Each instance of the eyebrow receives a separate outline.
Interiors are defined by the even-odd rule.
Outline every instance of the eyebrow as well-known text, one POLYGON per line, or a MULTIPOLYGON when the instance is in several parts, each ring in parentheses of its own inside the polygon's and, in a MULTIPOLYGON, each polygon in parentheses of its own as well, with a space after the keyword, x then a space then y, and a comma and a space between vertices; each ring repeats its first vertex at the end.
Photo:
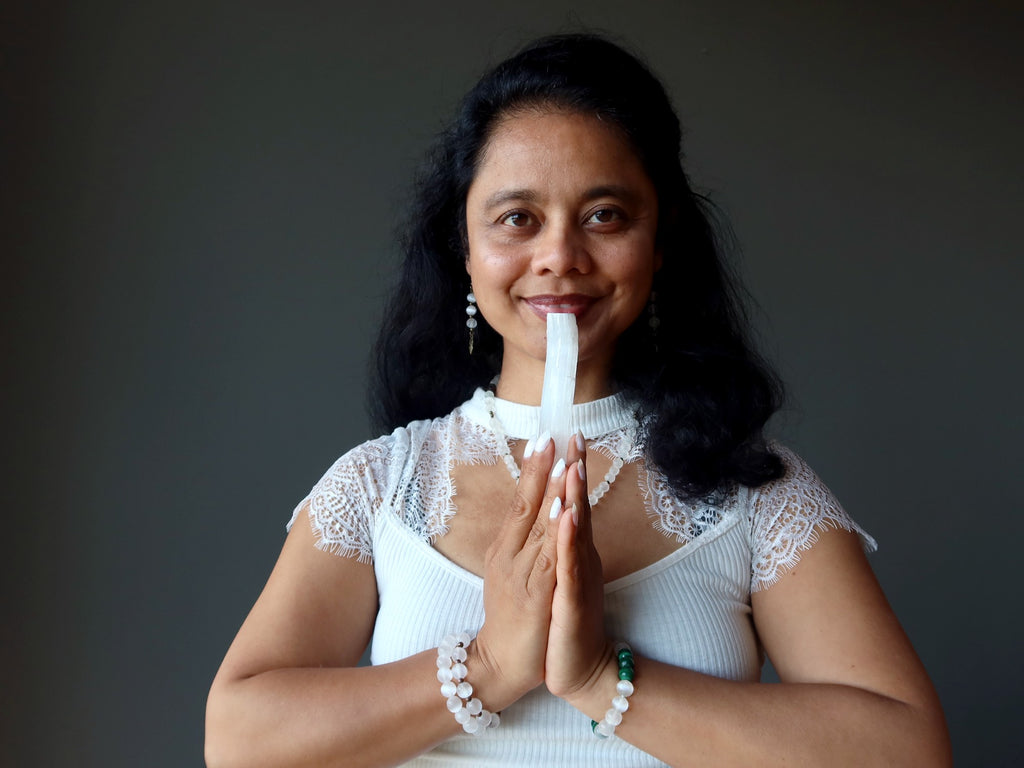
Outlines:
MULTIPOLYGON (((538 202, 539 198, 538 193, 530 189, 519 189, 499 190, 485 200, 484 205, 486 209, 500 206, 514 201, 530 203, 538 202)), ((589 189, 583 195, 584 200, 591 200, 602 197, 614 197, 630 201, 636 199, 636 193, 628 187, 610 184, 596 186, 589 189)))
POLYGON ((589 189, 583 199, 590 200, 601 197, 615 197, 631 201, 637 197, 636 192, 628 187, 617 185, 601 185, 589 189))
POLYGON ((486 199, 484 205, 486 209, 488 209, 506 204, 513 201, 518 201, 531 203, 538 201, 538 196, 536 192, 528 189, 512 189, 508 190, 499 190, 486 199))

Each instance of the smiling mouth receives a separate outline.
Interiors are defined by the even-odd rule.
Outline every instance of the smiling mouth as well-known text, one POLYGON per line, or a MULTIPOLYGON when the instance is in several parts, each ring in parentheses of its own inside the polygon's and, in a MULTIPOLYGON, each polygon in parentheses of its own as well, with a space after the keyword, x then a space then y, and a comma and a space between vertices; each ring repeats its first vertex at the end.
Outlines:
POLYGON ((542 319, 546 319, 547 314, 554 313, 570 313, 578 317, 587 311, 596 299, 590 296, 573 294, 560 296, 546 295, 529 297, 524 300, 533 312, 542 319))

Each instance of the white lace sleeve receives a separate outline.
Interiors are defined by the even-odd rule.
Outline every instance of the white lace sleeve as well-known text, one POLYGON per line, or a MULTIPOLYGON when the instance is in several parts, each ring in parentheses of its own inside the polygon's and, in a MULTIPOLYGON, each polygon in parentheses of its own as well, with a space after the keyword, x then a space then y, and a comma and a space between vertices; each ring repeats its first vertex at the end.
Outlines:
POLYGON ((832 493, 803 460, 790 450, 776 444, 771 447, 779 455, 786 467, 785 476, 763 486, 755 491, 750 507, 751 523, 752 569, 751 592, 767 588, 779 580, 783 572, 798 562, 802 552, 811 548, 817 539, 817 531, 825 525, 857 533, 866 552, 877 550, 876 541, 852 520, 832 493))
POLYGON ((289 531, 308 502, 310 523, 319 549, 346 557, 355 557, 361 562, 371 562, 374 520, 383 500, 387 483, 387 461, 393 439, 389 436, 365 443, 351 450, 336 461, 295 509, 287 526, 289 531))

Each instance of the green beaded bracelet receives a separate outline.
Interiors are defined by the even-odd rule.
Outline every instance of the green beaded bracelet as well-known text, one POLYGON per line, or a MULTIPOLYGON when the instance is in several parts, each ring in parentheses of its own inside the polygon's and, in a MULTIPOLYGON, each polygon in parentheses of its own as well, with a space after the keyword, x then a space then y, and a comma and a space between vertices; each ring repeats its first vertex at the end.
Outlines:
POLYGON ((632 695, 634 691, 633 681, 635 673, 635 662, 632 650, 629 645, 623 642, 618 642, 614 649, 614 657, 618 666, 618 675, 619 681, 616 686, 617 695, 613 698, 611 708, 606 712, 603 720, 599 722, 592 720, 591 727, 594 734, 601 738, 606 738, 614 734, 616 726, 621 723, 623 713, 629 708, 628 697, 632 695))

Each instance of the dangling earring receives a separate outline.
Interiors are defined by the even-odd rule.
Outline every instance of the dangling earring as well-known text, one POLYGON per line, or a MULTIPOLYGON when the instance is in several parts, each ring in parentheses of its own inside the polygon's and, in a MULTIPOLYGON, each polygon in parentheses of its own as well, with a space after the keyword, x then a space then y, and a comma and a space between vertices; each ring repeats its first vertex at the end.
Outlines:
POLYGON ((657 338, 657 331, 660 324, 660 320, 657 315, 656 294, 652 289, 648 304, 648 324, 650 328, 652 341, 654 342, 655 350, 658 351, 657 338))
POLYGON ((474 293, 470 292, 466 297, 468 304, 465 310, 467 316, 466 325, 469 330, 469 354, 472 355, 474 348, 474 330, 477 326, 476 315, 478 311, 476 304, 476 299, 474 293))

